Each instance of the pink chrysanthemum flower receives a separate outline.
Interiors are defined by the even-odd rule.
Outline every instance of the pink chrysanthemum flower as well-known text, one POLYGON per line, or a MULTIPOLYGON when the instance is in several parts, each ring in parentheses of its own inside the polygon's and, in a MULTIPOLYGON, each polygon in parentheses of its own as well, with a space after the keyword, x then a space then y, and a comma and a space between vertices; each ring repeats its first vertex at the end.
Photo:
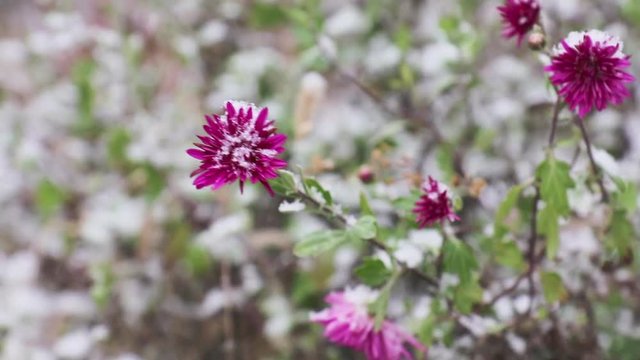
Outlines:
POLYGON ((459 216, 453 212, 452 201, 448 195, 446 186, 429 176, 428 181, 424 182, 422 189, 424 193, 416 203, 413 211, 416 215, 417 222, 420 228, 432 225, 438 222, 444 222, 445 220, 454 221, 460 220, 459 216))
POLYGON ((341 292, 332 292, 325 297, 325 301, 331 305, 331 307, 316 313, 311 313, 311 320, 324 326, 324 336, 331 341, 339 345, 352 348, 358 351, 363 352, 368 360, 389 360, 414 359, 411 353, 404 345, 408 344, 421 351, 426 351, 425 347, 416 339, 393 322, 384 320, 379 330, 375 331, 375 321, 368 311, 368 306, 377 299, 378 293, 364 286, 359 286, 353 289, 348 288, 341 292))
POLYGON ((272 120, 268 120, 268 109, 259 107, 245 102, 227 101, 225 114, 219 115, 205 115, 206 123, 203 127, 207 135, 198 137, 202 143, 193 143, 197 147, 187 150, 188 155, 200 160, 200 167, 190 175, 196 177, 192 183, 199 189, 209 186, 215 190, 226 184, 239 180, 241 193, 245 181, 249 180, 253 183, 260 182, 272 196, 274 192, 266 180, 278 177, 277 170, 286 167, 287 163, 276 156, 285 150, 283 145, 286 140, 286 134, 277 134, 272 120))
POLYGON ((586 32, 572 32, 558 45, 553 49, 551 64, 545 67, 545 71, 551 73, 550 81, 559 89, 559 93, 564 99, 572 111, 577 112, 580 118, 584 118, 594 107, 599 111, 604 109, 609 103, 618 104, 631 94, 624 84, 634 81, 634 77, 622 69, 630 66, 629 56, 623 53, 623 43, 617 38, 598 30, 593 30, 586 32))
POLYGON ((498 8, 503 20, 503 30, 502 35, 506 38, 517 37, 517 43, 520 45, 524 37, 534 26, 538 22, 540 11, 540 7, 537 0, 506 0, 504 4, 498 8))

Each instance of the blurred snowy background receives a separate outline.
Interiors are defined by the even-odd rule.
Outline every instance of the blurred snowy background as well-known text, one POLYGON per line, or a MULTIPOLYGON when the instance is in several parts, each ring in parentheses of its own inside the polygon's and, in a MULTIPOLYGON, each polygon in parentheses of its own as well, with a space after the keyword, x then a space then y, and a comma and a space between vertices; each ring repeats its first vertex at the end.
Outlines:
MULTIPOLYGON (((536 54, 501 38, 497 1, 381 0, 263 0, 108 1, 104 0, 0 0, 0 351, 3 359, 222 359, 226 357, 242 359, 351 359, 355 355, 324 343, 320 329, 307 323, 308 312, 322 307, 322 297, 329 289, 347 285, 359 250, 348 248, 314 261, 296 259, 289 250, 299 236, 326 225, 308 214, 278 214, 279 199, 269 198, 259 186, 248 186, 242 196, 234 185, 214 193, 194 190, 188 175, 198 164, 184 153, 200 131, 204 113, 218 112, 226 99, 248 100, 268 107, 279 128, 289 134, 288 158, 324 183, 347 211, 357 206, 359 189, 393 199, 406 193, 418 175, 432 174, 448 181, 463 173, 471 185, 464 197, 470 244, 481 249, 481 239, 508 187, 528 180, 543 155, 553 98, 536 54), (364 164, 376 174, 376 184, 366 186, 357 177, 364 164), (411 115, 410 122, 388 113, 385 108, 411 115)), ((430 354, 438 359, 493 359, 544 358, 544 349, 564 335, 563 359, 594 359, 607 357, 594 349, 594 341, 613 359, 640 359, 640 294, 637 259, 618 268, 602 270, 598 265, 602 216, 586 188, 572 192, 572 208, 579 215, 564 225, 557 269, 573 295, 590 285, 585 297, 599 300, 568 302, 558 314, 527 329, 492 330, 512 320, 524 300, 516 296, 498 303, 495 317, 468 317, 459 336, 446 336, 452 329, 437 332, 430 354)), ((636 0, 542 0, 549 41, 555 43, 570 30, 599 28, 621 37, 634 63, 631 72, 640 77, 640 2, 636 0)), ((588 119, 601 165, 635 183, 640 180, 640 93, 634 88, 634 99, 588 119)), ((390 312, 414 329, 429 310, 430 298, 417 293, 409 314, 401 298, 393 300, 390 312)), ((570 162, 580 145, 579 135, 566 120, 560 127, 558 155, 570 162)), ((484 286, 509 276, 488 266, 484 286)), ((582 175, 589 171, 583 151, 572 169, 582 175)), ((416 231, 414 243, 433 243, 433 234, 416 231)), ((376 211, 385 212, 388 201, 373 202, 376 211)))

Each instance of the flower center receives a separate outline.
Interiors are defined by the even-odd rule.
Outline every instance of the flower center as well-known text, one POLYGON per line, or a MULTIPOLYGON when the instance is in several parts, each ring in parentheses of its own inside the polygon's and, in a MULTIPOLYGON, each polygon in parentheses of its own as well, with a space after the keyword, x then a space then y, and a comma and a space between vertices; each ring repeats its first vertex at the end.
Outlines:
POLYGON ((255 168, 256 158, 256 147, 260 140, 260 138, 256 130, 251 127, 247 127, 235 134, 225 133, 223 143, 220 149, 221 160, 220 162, 234 167, 238 170, 243 170, 247 171, 255 168))
POLYGON ((580 80, 596 80, 600 78, 602 73, 601 65, 599 59, 593 54, 591 54, 582 58, 581 58, 576 67, 576 72, 580 80))

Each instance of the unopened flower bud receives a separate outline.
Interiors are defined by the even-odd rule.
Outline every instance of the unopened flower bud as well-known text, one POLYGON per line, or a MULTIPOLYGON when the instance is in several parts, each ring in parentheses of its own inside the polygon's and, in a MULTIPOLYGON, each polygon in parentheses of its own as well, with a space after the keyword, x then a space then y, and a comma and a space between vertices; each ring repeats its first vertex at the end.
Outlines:
POLYGON ((546 44, 546 40, 544 34, 540 32, 534 32, 528 36, 528 45, 531 50, 538 51, 544 48, 546 44))
POLYGON ((374 181, 375 176, 372 170, 369 166, 365 165, 362 165, 358 171, 358 177, 363 183, 368 184, 374 181))

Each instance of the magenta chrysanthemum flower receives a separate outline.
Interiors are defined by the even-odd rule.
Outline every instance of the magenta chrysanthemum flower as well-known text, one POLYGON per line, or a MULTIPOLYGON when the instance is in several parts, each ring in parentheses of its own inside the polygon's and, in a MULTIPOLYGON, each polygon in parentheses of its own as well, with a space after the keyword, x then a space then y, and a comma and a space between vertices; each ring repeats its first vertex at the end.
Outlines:
POLYGON ((453 221, 460 220, 459 216, 455 214, 452 208, 452 201, 448 195, 446 186, 440 183, 429 176, 428 180, 423 185, 422 189, 424 193, 416 203, 413 211, 416 215, 417 221, 420 228, 432 225, 438 222, 443 222, 446 220, 453 221))
POLYGON ((503 30, 502 35, 507 38, 516 37, 518 45, 520 45, 526 33, 530 31, 538 21, 540 12, 540 7, 537 0, 506 0, 504 4, 498 8, 503 20, 503 30))
POLYGON ((553 50, 551 64, 545 67, 545 71, 551 73, 550 81, 558 88, 559 92, 572 111, 577 112, 580 118, 584 118, 594 107, 599 111, 604 109, 609 103, 618 104, 631 94, 624 84, 634 81, 634 77, 622 69, 631 65, 629 57, 623 53, 623 43, 617 38, 598 30, 592 30, 587 32, 572 32, 558 45, 553 50))
POLYGON ((277 134, 272 120, 268 120, 268 110, 245 102, 227 101, 225 114, 219 115, 205 115, 206 123, 203 127, 207 135, 198 137, 202 143, 193 143, 197 147, 187 150, 188 155, 200 160, 200 167, 192 173, 190 177, 197 176, 192 183, 199 189, 209 186, 215 190, 226 184, 239 180, 241 193, 245 181, 249 180, 253 183, 260 182, 273 196, 274 192, 266 180, 278 177, 277 170, 286 167, 287 163, 276 156, 285 150, 283 145, 286 140, 286 134, 277 134))
POLYGON ((339 345, 352 348, 358 351, 363 352, 368 360, 389 360, 414 359, 411 353, 404 345, 408 344, 421 351, 426 351, 425 347, 416 339, 393 322, 384 320, 379 330, 375 331, 375 321, 368 311, 368 305, 377 299, 377 293, 364 286, 360 286, 353 289, 348 288, 342 292, 332 292, 325 297, 325 301, 331 305, 331 307, 319 312, 311 314, 311 320, 324 326, 324 336, 331 341, 339 345))

